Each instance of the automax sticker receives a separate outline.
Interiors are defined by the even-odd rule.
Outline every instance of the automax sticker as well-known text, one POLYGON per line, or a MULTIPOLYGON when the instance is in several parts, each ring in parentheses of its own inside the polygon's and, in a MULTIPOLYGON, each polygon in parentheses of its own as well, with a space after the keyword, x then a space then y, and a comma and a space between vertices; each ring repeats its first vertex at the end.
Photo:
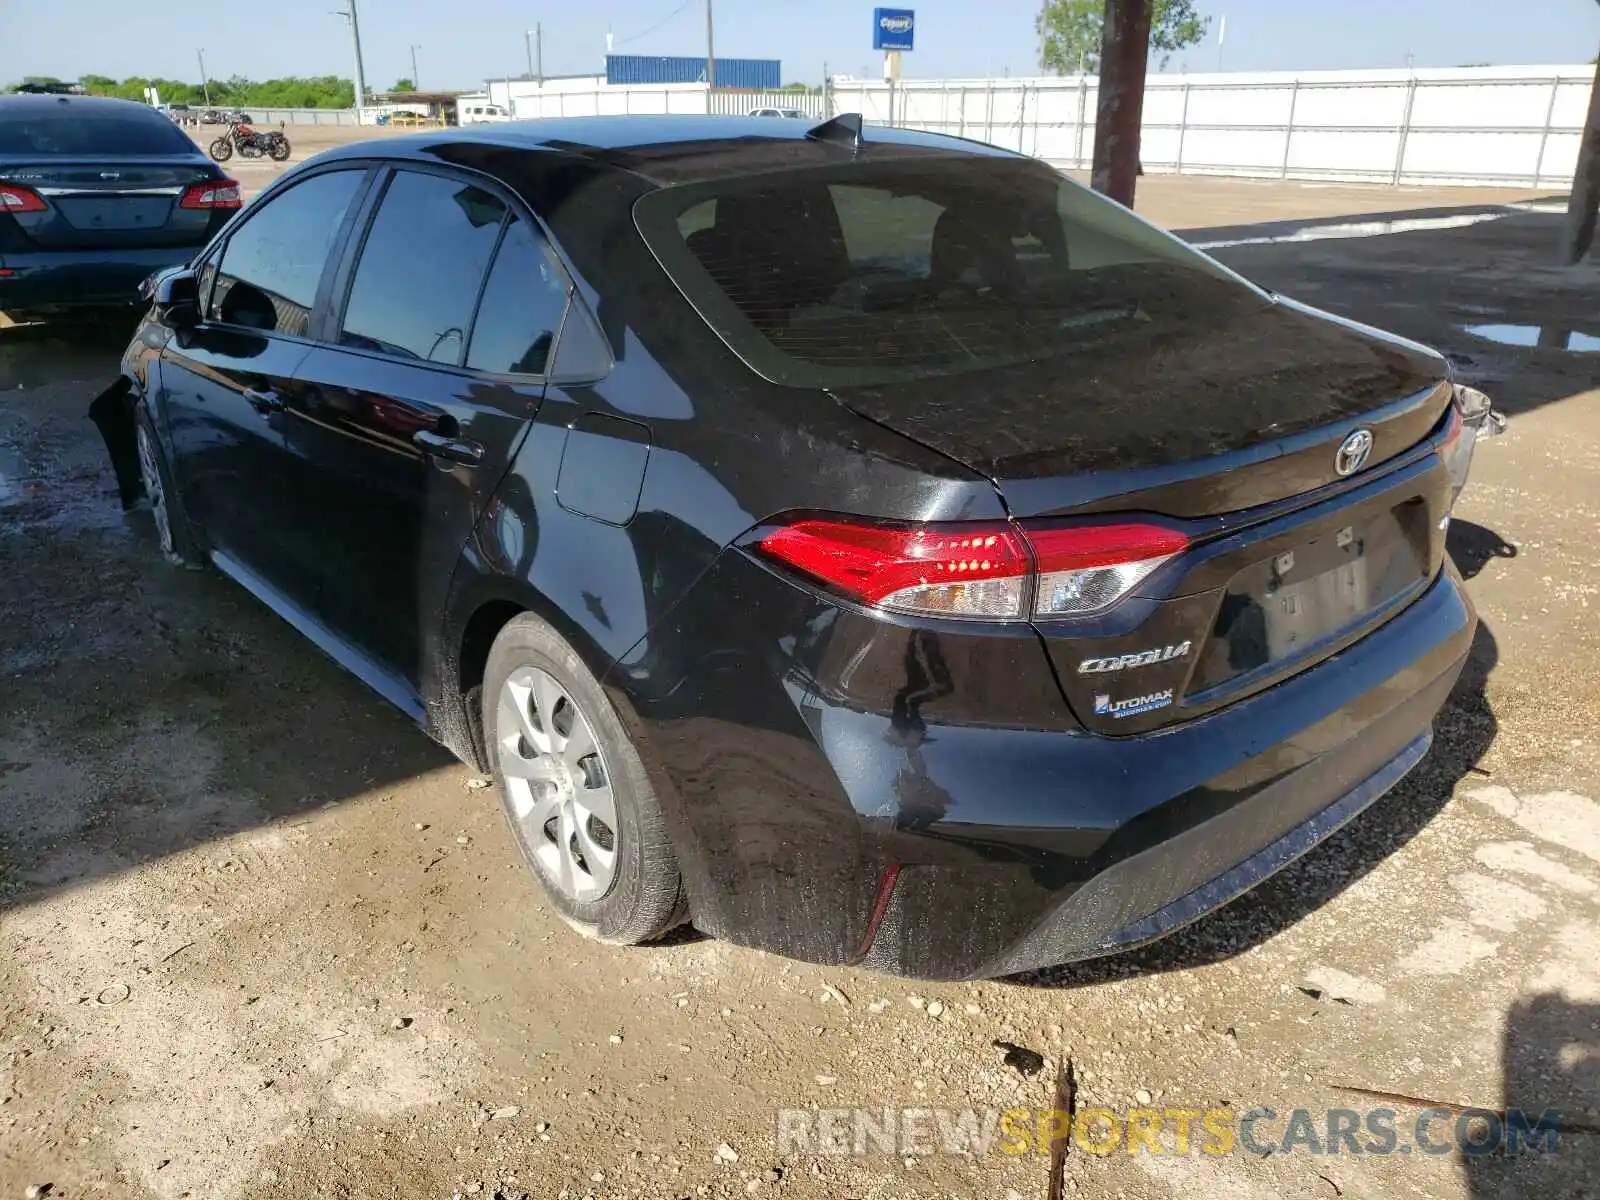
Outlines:
POLYGON ((1116 700, 1105 694, 1096 694, 1094 702, 1094 711, 1097 716, 1109 715, 1115 719, 1119 719, 1138 715, 1166 707, 1173 703, 1173 689, 1169 688, 1161 691, 1140 696, 1116 700))

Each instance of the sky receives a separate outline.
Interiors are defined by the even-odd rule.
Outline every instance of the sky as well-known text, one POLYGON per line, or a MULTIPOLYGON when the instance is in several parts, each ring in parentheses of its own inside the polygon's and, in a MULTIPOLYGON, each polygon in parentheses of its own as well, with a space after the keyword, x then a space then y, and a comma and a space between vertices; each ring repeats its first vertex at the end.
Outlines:
MULTIPOLYGON (((345 21, 332 13, 348 0, 276 0, 271 4, 231 4, 224 0, 161 0, 143 5, 121 0, 0 0, 0 84, 30 74, 72 78, 88 72, 121 78, 136 74, 198 81, 197 49, 202 48, 212 77, 350 74, 352 51, 345 21)), ((1227 18, 1222 63, 1227 70, 1280 70, 1406 66, 1408 53, 1419 68, 1483 63, 1528 65, 1590 62, 1600 50, 1600 3, 1588 0, 1196 0, 1201 13, 1227 18)), ((357 0, 368 86, 382 89, 411 74, 410 45, 416 44, 421 87, 466 89, 527 68, 523 31, 541 22, 546 74, 602 71, 608 28, 620 53, 703 55, 706 0, 565 0, 555 4, 517 0, 357 0)), ((881 58, 871 50, 871 0, 714 0, 718 56, 781 58, 785 81, 820 82, 825 64, 833 74, 881 70, 881 58)), ((917 50, 904 56, 904 75, 929 78, 1037 73, 1034 22, 1038 0, 899 0, 917 12, 917 50)), ((1205 43, 1174 56, 1167 69, 1216 70, 1218 20, 1205 43)))

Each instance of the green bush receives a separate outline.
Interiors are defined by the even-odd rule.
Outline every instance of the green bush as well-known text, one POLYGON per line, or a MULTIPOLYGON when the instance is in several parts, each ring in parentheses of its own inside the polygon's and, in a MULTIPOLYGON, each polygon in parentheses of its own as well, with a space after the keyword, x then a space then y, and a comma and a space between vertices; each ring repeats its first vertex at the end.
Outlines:
MULTIPOLYGON (((209 103, 211 107, 266 108, 351 108, 354 103, 354 90, 351 81, 336 76, 296 77, 255 81, 236 76, 225 80, 211 80, 209 87, 209 103)), ((155 87, 164 103, 204 107, 208 104, 206 89, 198 84, 163 78, 130 77, 122 80, 96 75, 84 75, 78 80, 89 94, 143 101, 146 87, 155 87)))

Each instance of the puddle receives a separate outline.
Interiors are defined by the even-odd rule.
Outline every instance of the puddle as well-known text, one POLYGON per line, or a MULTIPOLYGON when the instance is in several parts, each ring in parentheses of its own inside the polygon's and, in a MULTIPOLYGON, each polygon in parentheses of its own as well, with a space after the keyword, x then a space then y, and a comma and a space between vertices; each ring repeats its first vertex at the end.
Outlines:
POLYGON ((1461 326, 1465 332, 1476 337, 1511 346, 1562 350, 1577 353, 1600 353, 1600 336, 1555 327, 1515 324, 1478 324, 1461 326))
POLYGON ((1501 219, 1508 214, 1504 208, 1496 211, 1463 213, 1436 217, 1367 221, 1356 220, 1347 222, 1307 225, 1288 233, 1191 243, 1197 249, 1204 251, 1235 247, 1361 238, 1411 232, 1459 228, 1501 219))

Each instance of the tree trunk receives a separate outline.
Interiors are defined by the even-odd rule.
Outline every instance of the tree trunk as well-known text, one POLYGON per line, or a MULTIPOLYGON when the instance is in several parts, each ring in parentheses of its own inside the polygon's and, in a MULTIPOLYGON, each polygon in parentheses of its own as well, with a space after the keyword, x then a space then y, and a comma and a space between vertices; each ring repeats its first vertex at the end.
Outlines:
POLYGON ((1559 259, 1565 265, 1576 264, 1585 256, 1593 242, 1600 210, 1600 60, 1597 60, 1596 78, 1591 95, 1585 127, 1579 150, 1577 166, 1569 200, 1569 207, 1559 249, 1559 259))
POLYGON ((1132 208, 1140 162, 1140 135, 1152 16, 1152 0, 1105 0, 1092 178, 1094 189, 1132 208))

